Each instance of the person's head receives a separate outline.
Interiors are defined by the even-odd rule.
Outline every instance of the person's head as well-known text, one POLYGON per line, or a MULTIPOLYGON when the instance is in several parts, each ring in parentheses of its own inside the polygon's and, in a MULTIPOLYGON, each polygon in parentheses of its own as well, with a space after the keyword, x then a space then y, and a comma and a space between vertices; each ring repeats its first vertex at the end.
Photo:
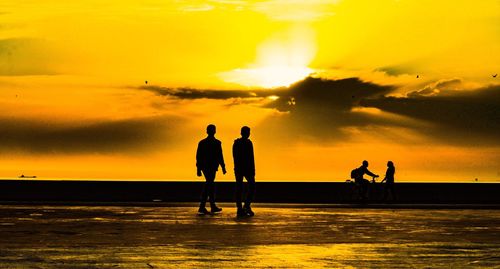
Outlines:
POLYGON ((212 124, 209 124, 206 129, 207 134, 210 136, 214 136, 216 132, 216 126, 212 124))
POLYGON ((392 161, 388 161, 387 166, 390 167, 394 167, 394 165, 392 161))
POLYGON ((243 126, 241 129, 241 134, 242 138, 243 138, 247 139, 250 135, 250 128, 247 126, 243 126))
POLYGON ((368 167, 369 163, 368 165, 368 161, 364 160, 362 163, 362 166, 367 167, 368 167))

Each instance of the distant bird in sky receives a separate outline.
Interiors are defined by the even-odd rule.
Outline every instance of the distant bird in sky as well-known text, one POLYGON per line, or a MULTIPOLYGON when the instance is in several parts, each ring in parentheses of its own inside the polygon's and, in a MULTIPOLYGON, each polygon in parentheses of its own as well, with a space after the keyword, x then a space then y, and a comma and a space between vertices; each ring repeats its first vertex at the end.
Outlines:
POLYGON ((491 76, 494 78, 496 78, 498 74, 495 74, 491 76))
POLYGON ((148 83, 147 79, 145 82, 146 86, 148 83))
POLYGON ((419 75, 417 75, 416 78, 419 78, 419 75))

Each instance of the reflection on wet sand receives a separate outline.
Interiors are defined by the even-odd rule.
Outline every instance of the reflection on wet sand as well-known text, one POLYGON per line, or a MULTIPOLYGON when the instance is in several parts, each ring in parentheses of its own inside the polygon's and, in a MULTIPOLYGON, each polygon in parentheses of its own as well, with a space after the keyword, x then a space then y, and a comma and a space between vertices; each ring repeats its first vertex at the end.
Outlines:
POLYGON ((0 268, 52 268, 56 267, 89 268, 200 268, 208 267, 229 268, 245 267, 254 268, 336 268, 444 268, 477 267, 490 268, 500 265, 500 210, 449 209, 384 209, 255 207, 256 217, 241 219, 235 218, 236 211, 227 205, 221 215, 196 217, 196 207, 122 207, 100 206, 19 206, 5 205, 0 207, 0 268))

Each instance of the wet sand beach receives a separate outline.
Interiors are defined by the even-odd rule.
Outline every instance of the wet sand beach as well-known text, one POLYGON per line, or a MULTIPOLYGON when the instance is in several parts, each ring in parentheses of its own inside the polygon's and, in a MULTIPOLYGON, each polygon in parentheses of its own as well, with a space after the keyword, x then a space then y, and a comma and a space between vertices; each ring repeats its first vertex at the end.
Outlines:
POLYGON ((183 204, 171 207, 93 206, 0 205, 0 268, 7 268, 463 268, 500 268, 500 211, 495 209, 412 209, 382 208, 376 209, 358 208, 263 205, 255 205, 256 217, 237 220, 233 204, 221 204, 224 208, 223 213, 215 216, 196 216, 196 204, 183 204))

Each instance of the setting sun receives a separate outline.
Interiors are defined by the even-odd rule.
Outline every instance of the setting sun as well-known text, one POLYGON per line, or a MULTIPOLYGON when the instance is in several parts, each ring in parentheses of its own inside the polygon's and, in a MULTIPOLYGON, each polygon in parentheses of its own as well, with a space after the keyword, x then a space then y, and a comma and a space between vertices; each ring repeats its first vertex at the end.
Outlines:
POLYGON ((286 86, 303 79, 315 71, 308 67, 311 62, 314 58, 316 53, 315 32, 311 27, 302 26, 291 26, 277 33, 259 45, 256 49, 257 54, 255 62, 246 68, 240 68, 222 73, 221 78, 225 81, 251 87, 261 87, 270 88, 286 86))

